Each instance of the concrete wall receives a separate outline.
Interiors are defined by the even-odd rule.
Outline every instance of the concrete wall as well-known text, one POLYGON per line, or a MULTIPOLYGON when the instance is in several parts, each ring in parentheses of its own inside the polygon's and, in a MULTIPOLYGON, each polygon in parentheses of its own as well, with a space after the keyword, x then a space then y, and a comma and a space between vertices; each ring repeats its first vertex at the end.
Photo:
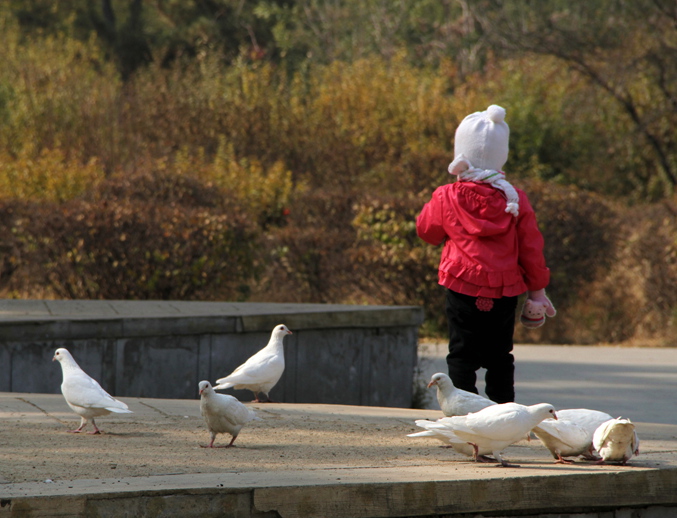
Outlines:
MULTIPOLYGON (((79 365, 114 396, 170 398, 196 398, 198 381, 205 379, 212 381, 229 373, 266 344, 275 325, 285 323, 294 333, 285 338, 285 373, 270 395, 273 401, 409 407, 412 399, 412 388, 419 326, 423 320, 422 310, 417 307, 231 303, 109 301, 1 301, 0 306, 0 392, 60 393, 61 369, 51 359, 56 348, 64 347, 71 351, 79 365)), ((253 399, 251 392, 232 389, 225 391, 245 401, 253 399)))

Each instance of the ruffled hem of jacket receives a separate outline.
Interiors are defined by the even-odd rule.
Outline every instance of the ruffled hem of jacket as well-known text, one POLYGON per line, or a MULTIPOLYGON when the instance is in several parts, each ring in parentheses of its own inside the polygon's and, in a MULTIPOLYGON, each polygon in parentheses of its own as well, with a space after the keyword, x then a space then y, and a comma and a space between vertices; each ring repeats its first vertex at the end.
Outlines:
POLYGON ((439 271, 439 284, 454 291, 470 296, 479 296, 493 298, 519 296, 527 291, 527 286, 520 272, 516 271, 488 272, 475 268, 470 268, 459 265, 451 265, 450 271, 439 271))

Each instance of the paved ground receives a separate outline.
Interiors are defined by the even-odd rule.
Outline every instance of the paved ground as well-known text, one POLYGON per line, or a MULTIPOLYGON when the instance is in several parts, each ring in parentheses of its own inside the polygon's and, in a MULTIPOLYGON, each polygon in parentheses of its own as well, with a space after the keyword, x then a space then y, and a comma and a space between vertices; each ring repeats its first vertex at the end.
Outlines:
MULTIPOLYGON (((677 348, 641 348, 615 347, 518 345, 515 349, 516 375, 516 400, 524 404, 548 402, 559 408, 590 408, 604 411, 612 415, 626 417, 639 422, 677 425, 677 348)), ((447 372, 445 360, 446 344, 437 343, 420 345, 419 363, 422 369, 421 379, 429 379, 434 372, 447 372)), ((483 393, 483 370, 478 376, 478 389, 483 393)), ((433 397, 428 407, 440 409, 433 397)))
MULTIPOLYGON (((286 404, 253 405, 263 418, 242 431, 234 449, 208 450, 198 447, 209 439, 199 413, 198 400, 125 399, 135 414, 103 417, 98 425, 108 433, 98 436, 67 434, 78 422, 59 395, 0 393, 0 499, 0 516, 23 505, 46 505, 48 496, 68 497, 78 509, 84 509, 96 494, 101 506, 112 495, 134 495, 137 512, 141 495, 189 492, 209 492, 211 488, 251 490, 252 500, 242 506, 247 509, 275 510, 282 516, 387 516, 377 511, 347 511, 355 498, 354 486, 386 491, 389 509, 400 504, 410 510, 431 505, 429 501, 410 501, 433 486, 411 486, 435 481, 435 492, 450 483, 444 494, 458 494, 458 485, 466 481, 492 485, 492 497, 474 497, 465 503, 443 501, 450 496, 436 495, 430 513, 457 511, 478 512, 482 504, 501 509, 539 507, 540 492, 561 489, 560 478, 571 488, 580 483, 581 494, 567 490, 561 501, 570 506, 601 504, 609 491, 621 505, 626 493, 641 496, 642 491, 624 491, 622 482, 650 486, 653 502, 674 498, 677 467, 677 349, 651 349, 531 346, 516 347, 518 401, 528 404, 547 400, 559 408, 588 407, 631 418, 637 424, 642 452, 626 466, 601 466, 581 461, 571 466, 555 465, 548 452, 536 441, 519 443, 505 450, 505 458, 522 464, 522 468, 501 468, 475 463, 426 439, 407 439, 406 434, 416 430, 414 419, 440 417, 439 411, 365 407, 286 404), (329 507, 306 513, 300 506, 308 496, 303 487, 332 488, 322 502, 329 507), (512 485, 536 478, 541 491, 518 498, 512 485), (583 490, 593 484, 598 494, 583 490), (410 487, 419 487, 412 497, 410 487)), ((423 379, 444 368, 444 346, 422 346, 423 379)), ((66 506, 65 516, 81 513, 66 506)))

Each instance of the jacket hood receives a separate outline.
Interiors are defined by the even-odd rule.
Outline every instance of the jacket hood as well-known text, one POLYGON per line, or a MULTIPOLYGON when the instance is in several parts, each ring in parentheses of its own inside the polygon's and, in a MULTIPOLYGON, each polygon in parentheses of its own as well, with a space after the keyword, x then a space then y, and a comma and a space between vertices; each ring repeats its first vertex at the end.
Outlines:
POLYGON ((456 182, 455 187, 458 196, 450 196, 449 201, 458 221, 468 234, 478 236, 493 236, 502 234, 507 232, 516 219, 505 211, 506 199, 500 191, 490 185, 471 182, 456 182))

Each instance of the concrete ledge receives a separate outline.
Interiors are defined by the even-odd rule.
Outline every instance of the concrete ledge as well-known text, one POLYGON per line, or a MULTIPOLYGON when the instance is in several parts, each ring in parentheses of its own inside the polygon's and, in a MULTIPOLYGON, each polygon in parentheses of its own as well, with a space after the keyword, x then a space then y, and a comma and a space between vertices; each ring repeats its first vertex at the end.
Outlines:
MULTIPOLYGON (((283 322, 295 333, 285 339, 286 373, 270 395, 276 401, 409 407, 412 403, 414 370, 417 360, 418 328, 423 321, 423 310, 417 307, 336 305, 149 301, 76 301, 0 300, 0 391, 58 393, 62 374, 50 362, 55 348, 66 347, 71 351, 82 368, 101 383, 114 396, 184 398, 194 398, 197 383, 203 379, 214 380, 226 375, 266 344, 274 326, 283 322), (337 391, 335 385, 338 378, 346 381, 345 389, 337 391), (314 391, 304 390, 311 381, 314 391), (387 381, 394 379, 405 382, 394 384, 387 381)), ((244 400, 253 399, 249 391, 234 391, 233 395, 244 400)))
POLYGON ((365 306, 330 304, 294 304, 164 301, 41 300, 0 300, 0 333, 3 341, 56 338, 137 337, 165 334, 179 335, 209 332, 230 333, 267 332, 282 321, 290 327, 300 330, 347 328, 368 328, 410 326, 418 327, 423 321, 423 309, 415 306, 365 306))
POLYGON ((135 479, 84 480, 49 484, 24 484, 20 487, 0 488, 4 505, 0 504, 0 516, 147 516, 216 516, 305 518, 310 517, 339 518, 355 517, 366 518, 400 517, 473 516, 554 516, 584 514, 588 518, 621 509, 634 510, 629 516, 675 516, 677 512, 677 470, 637 470, 596 474, 490 476, 450 479, 446 473, 433 473, 425 467, 401 467, 396 469, 334 469, 305 472, 283 472, 270 474, 238 473, 181 475, 135 479))

